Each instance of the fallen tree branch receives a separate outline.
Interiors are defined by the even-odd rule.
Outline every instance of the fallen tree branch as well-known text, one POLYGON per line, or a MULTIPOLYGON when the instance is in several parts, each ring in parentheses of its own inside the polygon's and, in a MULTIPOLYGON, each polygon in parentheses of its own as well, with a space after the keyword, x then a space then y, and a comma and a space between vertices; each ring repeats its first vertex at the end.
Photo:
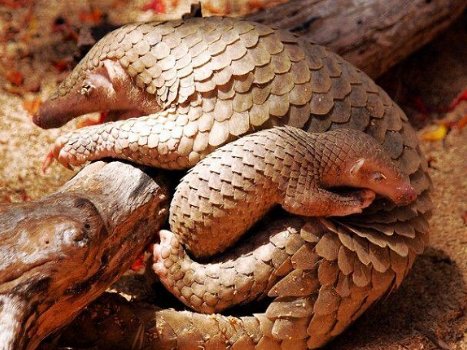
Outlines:
POLYGON ((374 78, 379 76, 395 64, 431 40, 457 18, 467 6, 467 0, 396 0, 390 1, 384 0, 362 1, 332 0, 292 0, 287 3, 267 9, 246 17, 247 19, 268 24, 298 32, 307 37, 314 42, 328 47, 339 54, 374 78))
POLYGON ((97 297, 127 269, 154 236, 166 218, 168 201, 167 191, 143 171, 130 165, 118 162, 96 162, 87 167, 55 193, 38 201, 0 206, 0 326, 0 349, 34 349, 44 337, 71 321, 81 309, 97 297))
MULTIPOLYGON (((333 0, 291 0, 286 3, 261 10, 245 17, 245 19, 258 22, 293 31, 305 36, 315 43, 328 47, 365 72, 372 78, 378 77, 394 65, 430 41, 458 18, 467 6, 467 0, 383 0, 361 1, 333 0)), ((80 32, 81 53, 84 55, 91 46, 109 31, 115 29, 118 25, 106 23, 99 30, 83 26, 80 32)), ((154 20, 172 20, 182 16, 183 12, 189 10, 189 3, 181 2, 176 13, 159 13, 154 15, 154 20)), ((235 11, 211 12, 205 9, 203 16, 221 15, 228 16, 238 15, 235 11)), ((196 11, 198 7, 192 7, 193 15, 200 15, 196 11)), ((206 3, 200 0, 201 5, 206 7, 206 3)))

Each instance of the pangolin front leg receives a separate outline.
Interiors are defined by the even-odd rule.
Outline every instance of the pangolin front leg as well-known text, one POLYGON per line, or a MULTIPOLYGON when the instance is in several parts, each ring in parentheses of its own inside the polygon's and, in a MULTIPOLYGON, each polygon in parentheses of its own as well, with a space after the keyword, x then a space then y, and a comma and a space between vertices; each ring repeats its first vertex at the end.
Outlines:
POLYGON ((193 138, 185 136, 188 132, 183 122, 187 120, 186 116, 171 113, 171 111, 164 111, 147 116, 116 121, 87 127, 70 132, 58 138, 51 149, 51 156, 67 167, 81 165, 88 161, 109 157, 130 160, 137 163, 167 169, 185 169, 197 163, 201 156, 205 156, 208 151, 201 152, 195 147, 193 138))

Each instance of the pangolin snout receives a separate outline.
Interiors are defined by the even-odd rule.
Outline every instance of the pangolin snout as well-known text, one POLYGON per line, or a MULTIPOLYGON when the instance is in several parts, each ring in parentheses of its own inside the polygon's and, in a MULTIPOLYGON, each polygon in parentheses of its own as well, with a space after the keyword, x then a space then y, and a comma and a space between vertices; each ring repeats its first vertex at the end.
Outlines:
POLYGON ((41 112, 41 107, 38 112, 34 115, 32 119, 34 123, 35 124, 40 127, 45 129, 52 128, 56 128, 61 126, 61 123, 55 118, 47 118, 47 114, 42 111, 41 112))
POLYGON ((35 124, 40 127, 46 129, 61 127, 74 118, 84 114, 98 110, 93 105, 78 97, 71 96, 64 98, 55 98, 47 100, 41 104, 37 112, 32 119, 35 124))
POLYGON ((417 197, 417 193, 415 189, 409 184, 404 184, 404 185, 397 187, 396 188, 396 195, 394 199, 395 202, 400 205, 405 205, 409 204, 414 201, 417 197))
POLYGON ((43 102, 36 113, 32 119, 35 124, 40 127, 46 129, 53 128, 57 128, 63 125, 68 121, 65 118, 65 114, 59 113, 55 110, 58 109, 51 104, 50 100, 43 102))

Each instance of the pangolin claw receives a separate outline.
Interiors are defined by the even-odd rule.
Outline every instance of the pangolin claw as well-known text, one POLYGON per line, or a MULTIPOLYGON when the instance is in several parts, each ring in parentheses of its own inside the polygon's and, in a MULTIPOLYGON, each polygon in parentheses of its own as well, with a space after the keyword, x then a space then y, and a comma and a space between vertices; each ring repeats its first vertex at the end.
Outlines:
POLYGON ((72 165, 80 165, 81 163, 76 160, 76 157, 74 157, 68 152, 66 150, 67 139, 64 137, 59 137, 54 143, 51 147, 49 151, 43 161, 42 166, 42 173, 45 174, 47 170, 56 159, 61 165, 70 170, 74 170, 72 165))

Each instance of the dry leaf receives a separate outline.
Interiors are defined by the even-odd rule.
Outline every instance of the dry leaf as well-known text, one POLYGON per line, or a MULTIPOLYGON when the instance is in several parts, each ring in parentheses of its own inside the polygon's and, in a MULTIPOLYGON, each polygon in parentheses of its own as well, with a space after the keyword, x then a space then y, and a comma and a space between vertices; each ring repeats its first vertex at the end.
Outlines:
POLYGON ((10 70, 6 72, 6 79, 11 83, 14 85, 18 86, 22 85, 24 81, 24 77, 22 73, 16 70, 10 70))
POLYGON ((98 9, 94 9, 90 11, 84 11, 80 12, 79 16, 80 20, 83 23, 94 24, 99 24, 102 20, 102 11, 98 9))
POLYGON ((446 137, 448 130, 447 125, 446 127, 444 124, 440 124, 433 127, 433 128, 422 133, 421 138, 425 141, 438 141, 442 140, 446 137))
POLYGON ((457 128, 461 130, 467 125, 467 115, 465 115, 459 120, 454 123, 453 127, 457 128))
POLYGON ((143 6, 142 8, 144 11, 151 10, 157 13, 163 13, 165 12, 165 8, 164 4, 162 0, 151 0, 151 1, 144 5, 143 6))
POLYGON ((23 108, 32 116, 36 114, 42 102, 40 98, 38 97, 35 98, 23 101, 23 108))

